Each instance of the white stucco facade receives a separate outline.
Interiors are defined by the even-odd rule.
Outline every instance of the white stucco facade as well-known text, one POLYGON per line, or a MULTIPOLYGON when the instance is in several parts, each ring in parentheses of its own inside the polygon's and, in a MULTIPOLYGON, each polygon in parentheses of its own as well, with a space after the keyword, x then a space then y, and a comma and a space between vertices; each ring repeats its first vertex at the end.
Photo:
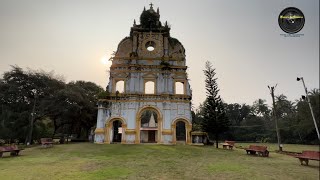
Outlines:
POLYGON ((110 68, 110 76, 107 88, 108 95, 104 98, 100 99, 98 103, 98 112, 97 123, 95 133, 95 143, 113 143, 115 134, 114 121, 121 121, 121 143, 130 144, 136 144, 148 141, 163 144, 175 144, 177 141, 177 122, 183 122, 184 127, 179 127, 179 141, 183 140, 189 145, 191 141, 190 136, 192 118, 191 115, 191 100, 192 94, 188 80, 185 54, 185 50, 182 44, 176 39, 170 36, 170 29, 166 23, 163 27, 159 19, 160 17, 159 10, 155 11, 151 5, 150 10, 144 10, 140 17, 140 26, 135 23, 131 29, 130 36, 125 38, 119 43, 118 48, 112 60, 112 64, 110 68), (156 127, 142 127, 141 122, 142 115, 145 111, 149 111, 155 114, 157 123, 156 127), (148 82, 154 83, 153 91, 146 93, 146 87, 148 82), (117 92, 117 82, 124 82, 123 92, 117 92), (178 95, 177 84, 181 84, 182 90, 178 95), (147 138, 148 134, 152 136, 151 140, 147 138), (152 46, 152 51, 147 49, 152 46))

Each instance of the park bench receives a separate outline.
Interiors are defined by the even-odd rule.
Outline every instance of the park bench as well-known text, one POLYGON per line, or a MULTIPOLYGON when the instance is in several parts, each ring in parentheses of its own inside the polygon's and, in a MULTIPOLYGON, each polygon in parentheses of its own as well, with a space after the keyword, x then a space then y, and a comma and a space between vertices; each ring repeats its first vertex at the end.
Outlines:
POLYGON ((231 150, 233 149, 235 142, 236 141, 228 141, 226 140, 223 144, 222 142, 223 149, 227 149, 227 148, 231 150))
POLYGON ((309 160, 315 160, 320 161, 320 152, 318 151, 303 151, 302 154, 300 154, 294 157, 299 158, 301 165, 303 165, 303 160, 308 167, 309 160))
POLYGON ((53 139, 51 138, 41 138, 40 140, 42 147, 52 147, 53 145, 53 139))
POLYGON ((13 156, 18 156, 20 151, 24 149, 20 149, 16 146, 18 145, 12 145, 10 146, 4 146, 0 147, 0 157, 4 156, 3 155, 3 153, 8 152, 10 152, 10 155, 13 156))
POLYGON ((267 150, 267 146, 266 146, 250 145, 249 148, 243 148, 246 150, 247 154, 254 154, 258 153, 259 156, 268 157, 269 155, 269 151, 267 150))

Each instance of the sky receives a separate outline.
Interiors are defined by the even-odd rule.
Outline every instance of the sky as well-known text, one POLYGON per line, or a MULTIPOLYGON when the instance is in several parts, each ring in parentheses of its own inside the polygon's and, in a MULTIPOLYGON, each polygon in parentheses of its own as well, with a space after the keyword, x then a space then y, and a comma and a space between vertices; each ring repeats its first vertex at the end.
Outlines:
POLYGON ((141 0, 53 0, 0 0, 0 74, 11 70, 10 65, 17 65, 23 68, 40 69, 47 71, 54 71, 56 75, 63 76, 66 82, 78 80, 91 81, 105 88, 108 82, 107 71, 111 64, 108 60, 113 52, 117 50, 118 43, 125 37, 129 35, 134 19, 139 23, 139 18, 144 6, 148 9, 150 2, 160 9, 160 22, 168 21, 171 28, 171 36, 177 38, 185 46, 189 78, 193 94, 193 103, 195 108, 206 99, 206 95, 203 71, 206 61, 211 61, 216 71, 217 82, 220 89, 219 94, 226 103, 245 103, 250 105, 259 98, 266 100, 267 104, 271 105, 272 100, 268 86, 276 86, 275 95, 285 94, 292 101, 300 98, 304 91, 302 83, 296 81, 296 77, 303 77, 308 89, 319 88, 319 0, 205 0, 200 1, 170 0, 151 1, 141 0), (304 13, 305 19, 305 25, 299 33, 301 37, 285 37, 278 24, 278 17, 281 11, 288 7, 296 7, 304 13))

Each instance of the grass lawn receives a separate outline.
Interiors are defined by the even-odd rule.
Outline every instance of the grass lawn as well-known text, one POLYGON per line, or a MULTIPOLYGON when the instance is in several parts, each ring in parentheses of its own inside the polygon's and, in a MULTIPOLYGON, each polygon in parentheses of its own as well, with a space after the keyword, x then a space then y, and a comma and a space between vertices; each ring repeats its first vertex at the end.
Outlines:
MULTIPOLYGON (((278 154, 271 152, 268 158, 249 155, 242 149, 227 150, 204 146, 197 146, 179 145, 175 146, 157 145, 123 145, 119 144, 105 145, 86 143, 56 145, 52 148, 41 148, 40 146, 26 149, 17 157, 10 157, 7 152, 0 161, 0 179, 86 179, 220 179, 306 179, 310 180, 319 179, 319 161, 310 161, 308 166, 301 166, 298 159, 285 155, 278 154)), ((284 150, 298 152, 302 150, 318 150, 318 146, 290 145, 284 145, 284 150)), ((276 144, 267 144, 271 151, 277 149, 276 144)), ((244 147, 248 144, 240 144, 244 147)))

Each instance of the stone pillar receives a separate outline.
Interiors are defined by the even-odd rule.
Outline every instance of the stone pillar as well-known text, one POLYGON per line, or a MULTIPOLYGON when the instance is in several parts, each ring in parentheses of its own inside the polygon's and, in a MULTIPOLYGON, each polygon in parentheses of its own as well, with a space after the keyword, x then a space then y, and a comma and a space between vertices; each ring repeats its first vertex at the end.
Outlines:
POLYGON ((174 82, 172 77, 169 75, 168 78, 168 90, 169 94, 174 94, 174 86, 173 82, 174 82))
POLYGON ((187 140, 186 144, 192 144, 191 135, 192 128, 192 124, 186 124, 186 130, 187 140))
POLYGON ((176 123, 175 123, 174 124, 173 123, 171 127, 172 131, 172 144, 176 144, 176 123))
POLYGON ((104 125, 106 117, 105 109, 101 103, 99 103, 98 107, 97 124, 95 132, 95 143, 103 143, 105 138, 104 136, 105 124, 104 125))
POLYGON ((164 57, 168 57, 169 56, 168 43, 168 37, 164 37, 164 57))
POLYGON ((137 52, 137 37, 138 35, 135 31, 133 34, 133 43, 132 52, 137 52))

